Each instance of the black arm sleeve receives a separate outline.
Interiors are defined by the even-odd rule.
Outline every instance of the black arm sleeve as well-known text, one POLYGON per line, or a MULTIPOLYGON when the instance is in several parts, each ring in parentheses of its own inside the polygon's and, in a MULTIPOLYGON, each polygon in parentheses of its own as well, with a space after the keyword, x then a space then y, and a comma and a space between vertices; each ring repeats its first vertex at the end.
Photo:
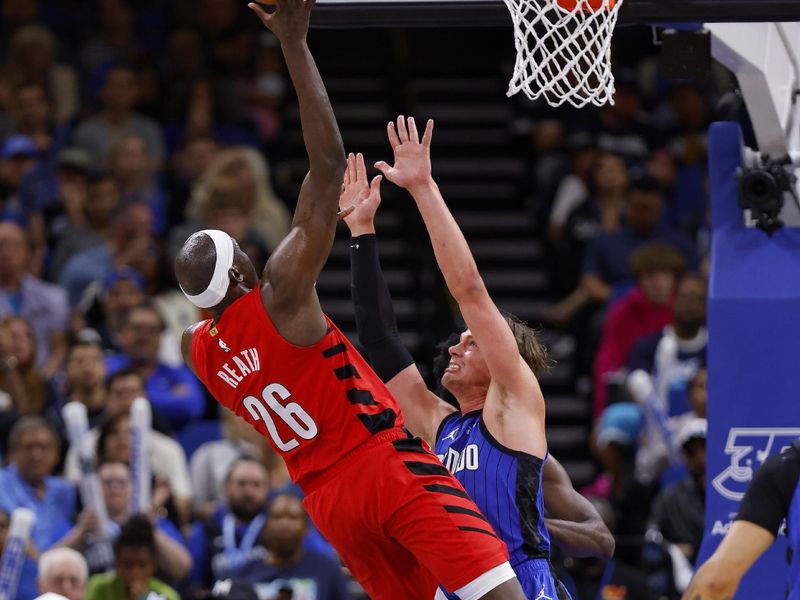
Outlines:
POLYGON ((783 519, 787 516, 800 476, 800 453, 792 446, 783 453, 769 457, 755 473, 752 480, 740 505, 736 520, 743 520, 759 525, 777 536, 783 519))
POLYGON ((366 350, 375 371, 384 382, 388 381, 408 366, 414 364, 414 360, 400 341, 391 297, 380 266, 375 235, 369 234, 352 238, 350 247, 351 267, 351 292, 354 303, 357 329, 360 342, 366 350))

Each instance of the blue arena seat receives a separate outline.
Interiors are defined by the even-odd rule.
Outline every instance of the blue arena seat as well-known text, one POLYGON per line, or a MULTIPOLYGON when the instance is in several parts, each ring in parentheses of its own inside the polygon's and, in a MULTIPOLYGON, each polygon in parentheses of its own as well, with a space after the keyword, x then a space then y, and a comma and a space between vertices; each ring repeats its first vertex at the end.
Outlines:
POLYGON ((202 420, 190 423, 177 435, 178 441, 183 448, 188 461, 194 452, 203 444, 207 442, 217 440, 222 438, 221 424, 219 420, 215 419, 213 420, 202 420))

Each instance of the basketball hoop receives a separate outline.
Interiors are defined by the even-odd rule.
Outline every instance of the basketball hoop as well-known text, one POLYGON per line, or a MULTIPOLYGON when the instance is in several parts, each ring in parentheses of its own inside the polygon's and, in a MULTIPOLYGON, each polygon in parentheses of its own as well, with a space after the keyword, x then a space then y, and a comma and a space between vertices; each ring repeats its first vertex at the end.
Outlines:
POLYGON ((567 102, 578 108, 591 104, 599 106, 613 102, 614 82, 610 61, 610 48, 612 35, 623 0, 504 0, 511 13, 514 26, 517 55, 513 76, 509 84, 508 97, 522 91, 532 101, 542 97, 552 106, 559 106, 567 102))

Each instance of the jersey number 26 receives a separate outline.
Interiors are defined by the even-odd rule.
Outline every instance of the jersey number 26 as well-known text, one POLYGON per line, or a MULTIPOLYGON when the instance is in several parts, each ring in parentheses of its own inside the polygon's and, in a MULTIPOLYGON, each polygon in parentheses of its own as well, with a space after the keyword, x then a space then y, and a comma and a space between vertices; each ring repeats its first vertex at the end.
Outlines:
POLYGON ((299 446, 300 442, 294 437, 284 441, 280 436, 271 413, 272 412, 290 427, 295 434, 306 441, 315 437, 318 432, 317 426, 309 414, 297 402, 290 402, 284 405, 279 400, 284 401, 290 398, 291 394, 287 388, 278 383, 272 383, 263 388, 261 400, 249 395, 243 401, 244 406, 255 421, 262 420, 277 448, 283 452, 288 452, 299 446))

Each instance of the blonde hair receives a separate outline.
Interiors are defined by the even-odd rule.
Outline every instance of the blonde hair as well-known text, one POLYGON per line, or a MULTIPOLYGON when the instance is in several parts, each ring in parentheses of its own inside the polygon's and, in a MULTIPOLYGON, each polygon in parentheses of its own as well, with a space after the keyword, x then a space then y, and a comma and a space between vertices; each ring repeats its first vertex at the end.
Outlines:
POLYGON ((513 314, 501 310, 501 313, 509 326, 516 340, 519 353, 531 369, 536 376, 547 372, 552 368, 553 363, 546 348, 539 339, 536 331, 513 314))
POLYGON ((270 249, 274 249, 288 232, 291 221, 289 211, 283 203, 275 194, 271 182, 267 162, 259 152, 252 148, 244 146, 239 146, 221 151, 192 189, 191 196, 186 208, 186 217, 193 221, 202 223, 206 220, 210 204, 214 203, 213 195, 219 193, 218 178, 228 177, 234 167, 244 162, 251 171, 255 184, 255 191, 253 219, 253 225, 264 237, 270 249))

